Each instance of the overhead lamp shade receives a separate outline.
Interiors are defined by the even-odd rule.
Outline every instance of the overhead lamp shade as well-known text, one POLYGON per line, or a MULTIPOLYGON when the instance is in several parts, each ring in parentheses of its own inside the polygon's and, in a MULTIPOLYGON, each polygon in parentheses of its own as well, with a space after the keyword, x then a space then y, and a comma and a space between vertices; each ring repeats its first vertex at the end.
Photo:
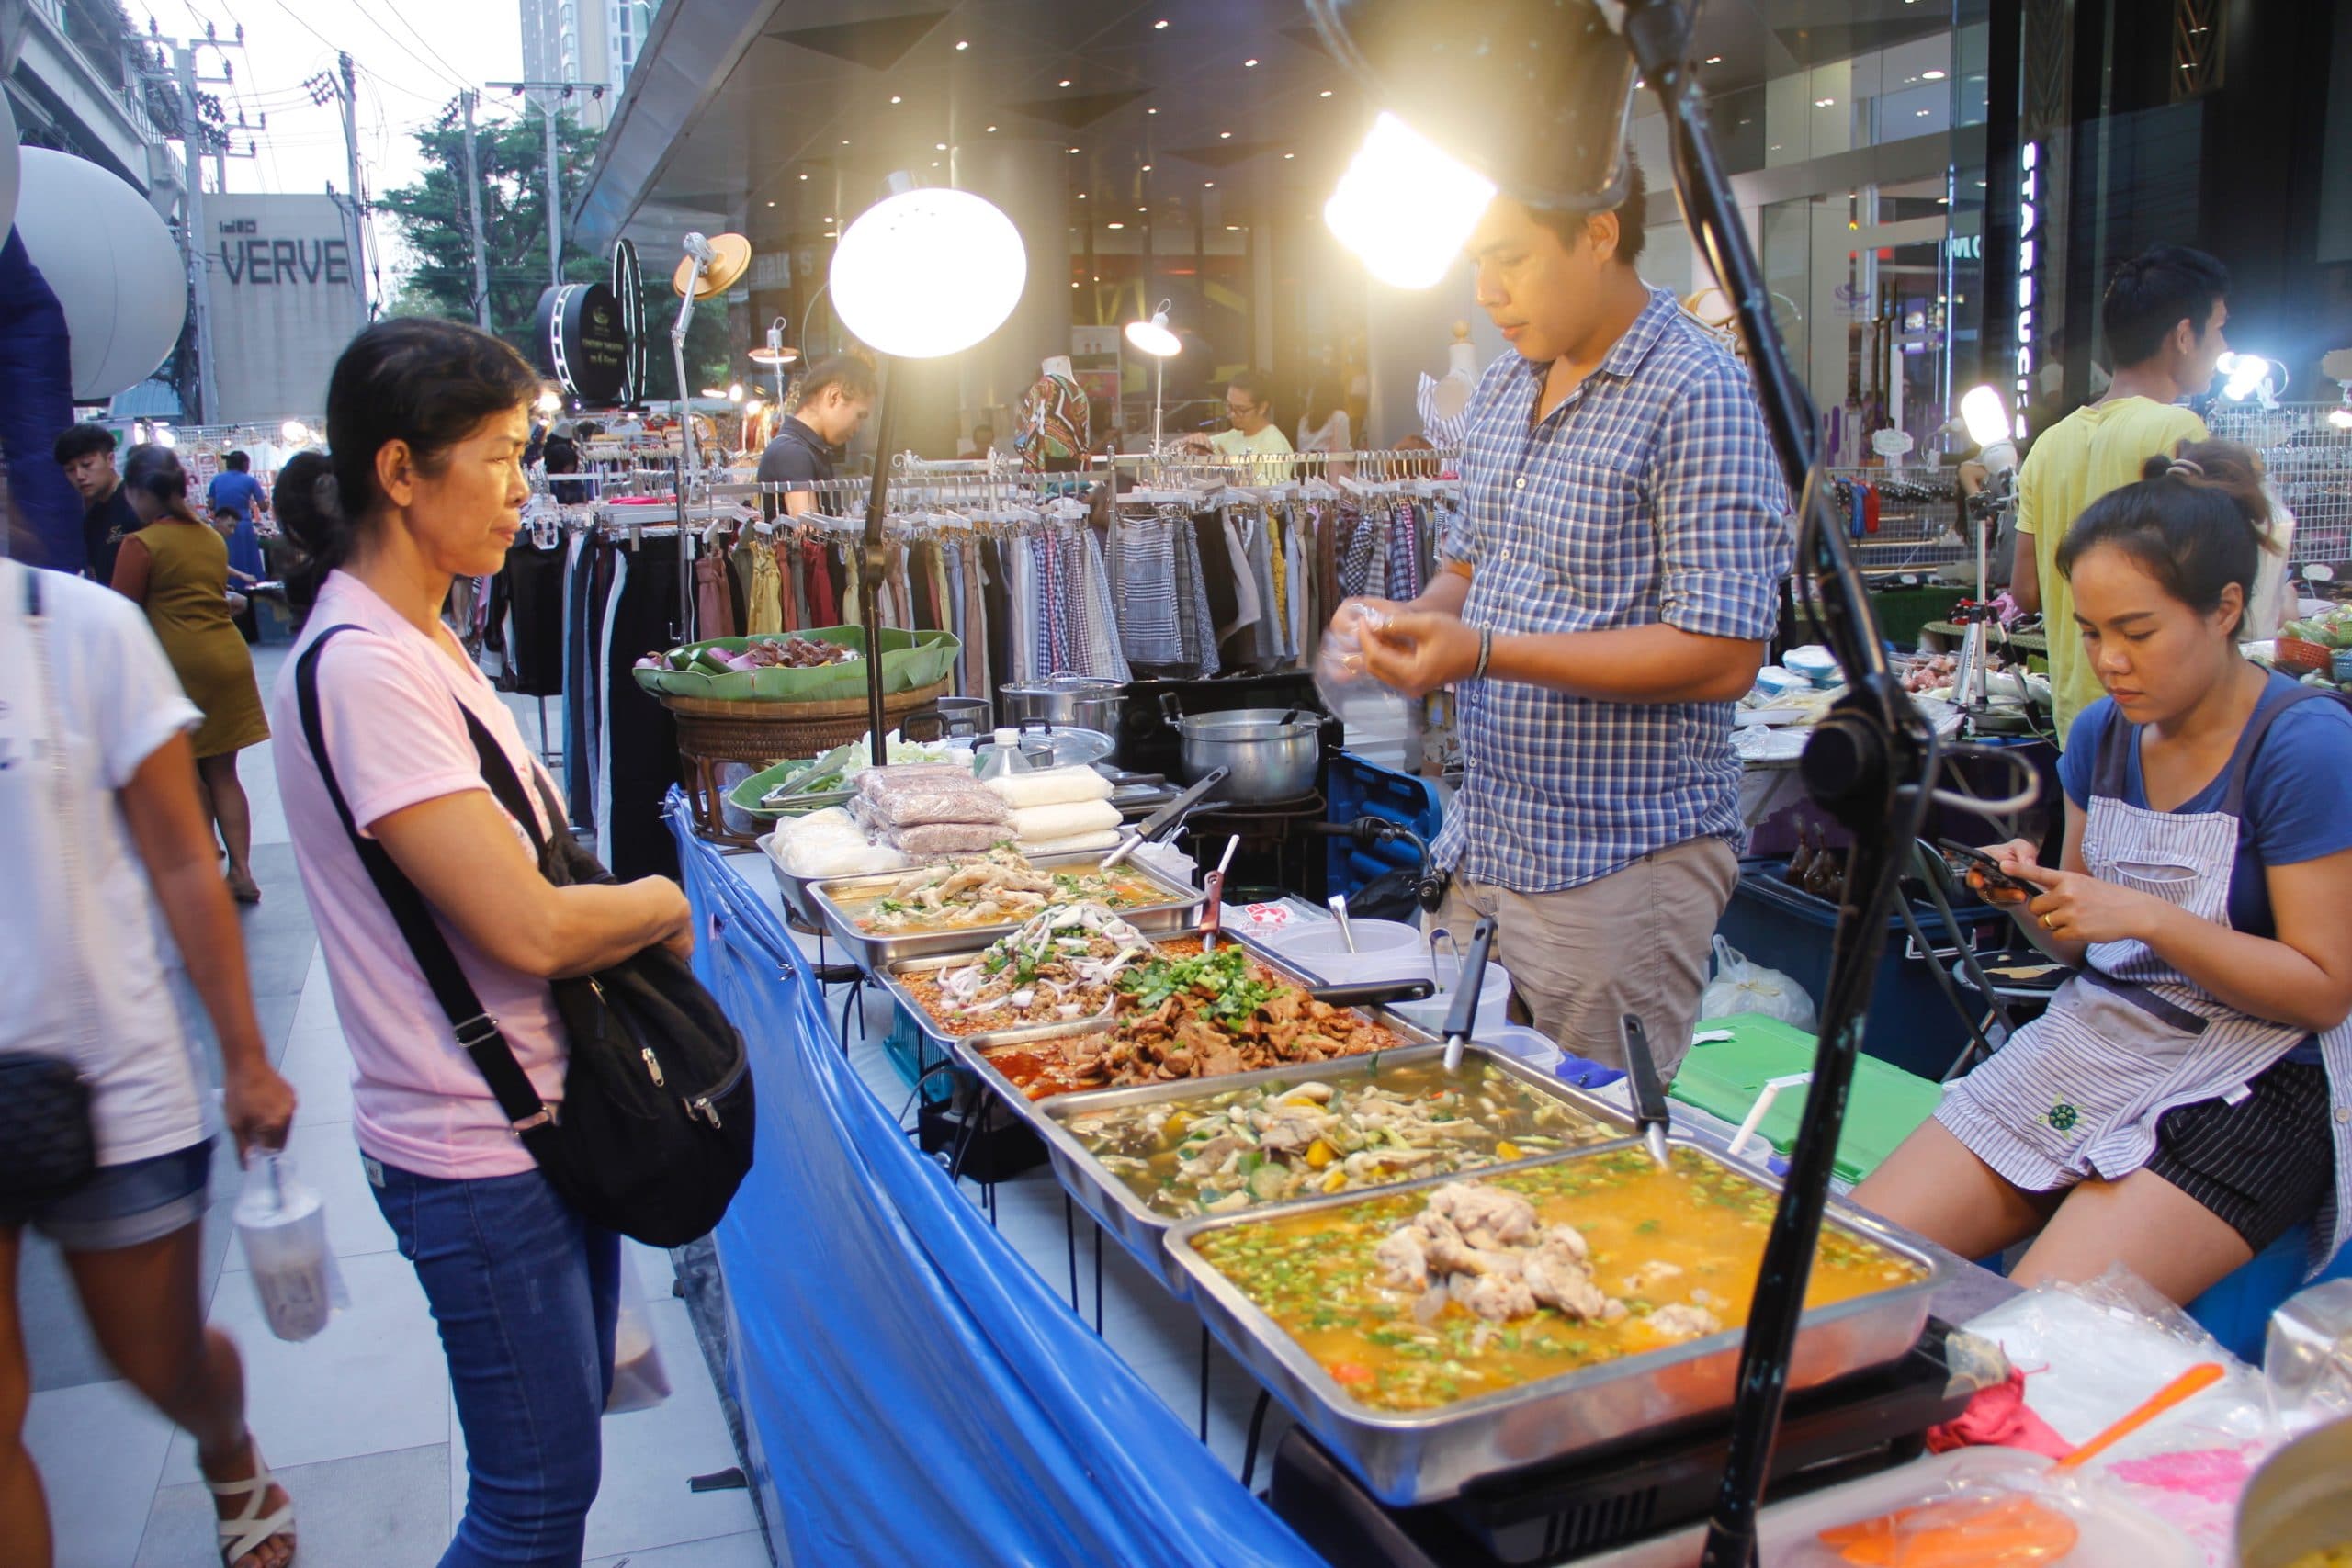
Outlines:
POLYGON ((778 350, 771 350, 764 346, 750 349, 748 356, 752 362, 764 366, 790 366, 799 362, 800 356, 798 350, 788 346, 778 350))
POLYGON ((749 272, 753 255, 750 240, 740 234, 723 233, 709 237, 707 243, 715 254, 715 259, 704 268, 699 280, 694 280, 694 265, 691 256, 681 260, 673 275, 673 291, 683 297, 686 294, 690 282, 694 282, 694 298, 698 300, 710 299, 731 289, 749 272))
POLYGON ((50 150, 28 147, 13 149, 21 164, 15 222, 30 259, 57 298, 65 316, 71 353, 73 396, 78 401, 101 402, 150 377, 178 343, 187 309, 187 276, 177 246, 164 221, 133 186, 95 163, 50 150))
MULTIPOLYGON (((1592 0, 1486 0, 1471 7, 1453 0, 1306 0, 1316 27, 1336 57, 1363 84, 1374 102, 1508 195, 1536 207, 1595 210, 1615 206, 1624 177, 1623 150, 1634 70, 1630 51, 1592 0)), ((1399 215, 1417 210, 1425 192, 1404 186, 1387 192, 1399 215)))
POLYGON ((1182 353, 1182 343, 1170 328, 1166 310, 1155 312, 1150 319, 1130 321, 1125 328, 1125 338, 1133 346, 1145 353, 1159 358, 1172 357, 1182 353))
POLYGON ((982 341, 1002 324, 1021 300, 1027 276, 1025 248, 1015 225, 994 205, 969 192, 939 188, 911 190, 888 197, 860 215, 842 235, 831 262, 829 284, 838 317, 853 334, 880 353, 905 358, 933 358, 957 353, 982 341))

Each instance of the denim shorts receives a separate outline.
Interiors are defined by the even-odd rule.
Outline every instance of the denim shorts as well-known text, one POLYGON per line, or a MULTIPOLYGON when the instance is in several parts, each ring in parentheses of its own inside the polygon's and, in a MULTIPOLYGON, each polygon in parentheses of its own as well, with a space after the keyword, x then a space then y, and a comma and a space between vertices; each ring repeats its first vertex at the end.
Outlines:
POLYGON ((0 1201, 0 1224, 15 1226, 29 1224, 69 1251, 107 1251, 144 1245, 200 1221, 205 1209, 213 1141, 208 1137, 185 1148, 157 1156, 101 1168, 90 1180, 65 1196, 24 1209, 0 1201))

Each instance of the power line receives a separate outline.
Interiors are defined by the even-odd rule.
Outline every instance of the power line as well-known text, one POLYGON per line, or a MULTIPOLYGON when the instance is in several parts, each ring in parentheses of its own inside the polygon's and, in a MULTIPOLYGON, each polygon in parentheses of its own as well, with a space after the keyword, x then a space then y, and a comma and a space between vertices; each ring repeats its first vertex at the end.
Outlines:
POLYGON ((448 69, 460 90, 471 90, 471 83, 433 48, 430 42, 392 0, 382 0, 383 7, 411 33, 434 59, 448 69))

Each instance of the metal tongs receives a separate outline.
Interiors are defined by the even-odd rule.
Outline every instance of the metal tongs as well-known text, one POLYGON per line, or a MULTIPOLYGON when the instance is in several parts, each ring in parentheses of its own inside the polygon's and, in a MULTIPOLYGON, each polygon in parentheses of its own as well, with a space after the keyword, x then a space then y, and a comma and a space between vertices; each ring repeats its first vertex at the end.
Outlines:
POLYGON ((1214 953, 1221 931, 1223 900, 1222 896, 1226 874, 1238 849, 1238 835, 1229 838, 1216 868, 1204 878, 1204 905, 1201 931, 1203 953, 1214 953))
POLYGON ((1131 834, 1107 854, 1099 866, 1105 874, 1118 865, 1144 843, 1157 841, 1173 830, 1187 813, 1228 775, 1229 770, 1218 766, 1138 824, 1131 834))
POLYGON ((1444 1067, 1450 1073, 1458 1069, 1464 1046, 1474 1032, 1483 977, 1497 928, 1494 919, 1482 919, 1476 927, 1470 950, 1458 969, 1455 998, 1445 1025, 1444 1067))
POLYGON ((1667 1136, 1671 1122, 1667 1100, 1641 1020, 1630 1012, 1622 1016, 1621 1029, 1635 1118, 1649 1154, 1661 1169, 1668 1168, 1667 1136))

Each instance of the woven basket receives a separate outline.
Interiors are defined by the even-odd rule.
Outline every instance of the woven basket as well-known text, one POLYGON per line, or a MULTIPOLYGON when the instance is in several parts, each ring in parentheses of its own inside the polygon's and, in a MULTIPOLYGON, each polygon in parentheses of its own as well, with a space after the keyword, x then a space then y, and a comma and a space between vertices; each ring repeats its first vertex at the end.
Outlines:
MULTIPOLYGON (((782 704, 759 701, 727 701, 663 695, 659 700, 675 716, 683 778, 687 789, 698 837, 726 844, 751 848, 766 823, 742 833, 730 830, 724 820, 721 765, 744 763, 756 773, 786 760, 814 757, 860 739, 869 729, 866 700, 782 704)), ((885 715, 890 728, 902 728, 906 718, 948 694, 950 682, 944 680, 885 698, 885 715)))

